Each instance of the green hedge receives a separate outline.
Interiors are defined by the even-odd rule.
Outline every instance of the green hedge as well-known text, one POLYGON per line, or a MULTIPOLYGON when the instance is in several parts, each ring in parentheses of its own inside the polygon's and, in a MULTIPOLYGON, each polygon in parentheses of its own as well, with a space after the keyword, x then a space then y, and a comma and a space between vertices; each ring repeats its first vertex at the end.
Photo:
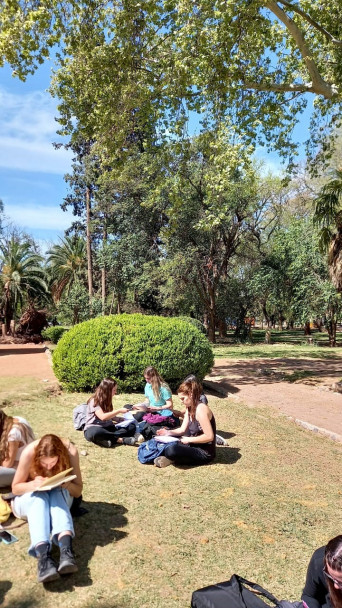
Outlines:
POLYGON ((74 326, 60 340, 53 354, 53 366, 55 374, 64 387, 70 390, 81 391, 92 390, 105 376, 111 376, 117 379, 121 391, 139 390, 144 386, 143 371, 146 366, 153 365, 174 390, 189 373, 194 373, 201 379, 211 370, 214 358, 211 346, 206 337, 192 324, 181 319, 137 314, 124 314, 96 318, 74 326))
POLYGON ((46 340, 50 341, 55 344, 57 344, 60 339, 65 332, 69 331, 69 329, 65 327, 59 326, 52 326, 42 331, 42 337, 46 340))

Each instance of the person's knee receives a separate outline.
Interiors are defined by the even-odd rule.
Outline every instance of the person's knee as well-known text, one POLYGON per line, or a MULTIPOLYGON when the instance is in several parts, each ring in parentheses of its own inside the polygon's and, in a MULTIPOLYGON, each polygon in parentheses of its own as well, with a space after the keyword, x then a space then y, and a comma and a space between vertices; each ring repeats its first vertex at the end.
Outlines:
POLYGON ((169 445, 165 448, 164 454, 168 459, 173 460, 176 458, 177 454, 177 445, 178 444, 174 443, 169 445))

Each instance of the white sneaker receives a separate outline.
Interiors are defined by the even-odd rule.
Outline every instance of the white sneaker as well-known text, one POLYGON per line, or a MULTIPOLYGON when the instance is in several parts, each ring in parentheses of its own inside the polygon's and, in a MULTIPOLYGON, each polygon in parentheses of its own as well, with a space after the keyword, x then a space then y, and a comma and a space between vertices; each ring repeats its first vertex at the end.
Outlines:
POLYGON ((222 445, 226 446, 228 445, 228 441, 221 436, 217 434, 216 435, 216 445, 222 445))
POLYGON ((143 435, 138 432, 134 434, 134 437, 135 443, 140 444, 146 441, 143 435))

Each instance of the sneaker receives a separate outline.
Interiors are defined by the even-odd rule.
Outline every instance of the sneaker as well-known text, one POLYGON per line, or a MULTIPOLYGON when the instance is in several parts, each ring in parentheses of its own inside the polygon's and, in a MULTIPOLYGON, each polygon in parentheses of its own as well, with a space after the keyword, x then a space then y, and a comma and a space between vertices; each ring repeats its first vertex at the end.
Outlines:
POLYGON ((111 448, 113 444, 112 444, 111 440, 100 440, 99 442, 98 440, 98 445, 102 446, 100 447, 111 448))
POLYGON ((135 436, 131 437, 126 437, 122 438, 122 443, 125 445, 135 445, 135 436))
POLYGON ((164 456, 160 456, 154 459, 154 465, 159 468, 164 468, 174 463, 173 462, 173 461, 164 456))
POLYGON ((73 552, 70 548, 66 547, 62 547, 60 550, 60 560, 58 569, 58 573, 63 574, 68 574, 73 573, 78 571, 78 569, 73 552))
POLYGON ((145 440, 144 436, 140 433, 136 433, 134 436, 135 442, 137 444, 142 444, 145 440))
POLYGON ((52 558, 49 551, 48 551, 38 557, 37 578, 38 582, 43 583, 51 582, 59 579, 59 575, 57 571, 57 567, 56 564, 52 558))
POLYGON ((216 435, 216 445, 227 445, 226 440, 221 436, 217 434, 216 435))

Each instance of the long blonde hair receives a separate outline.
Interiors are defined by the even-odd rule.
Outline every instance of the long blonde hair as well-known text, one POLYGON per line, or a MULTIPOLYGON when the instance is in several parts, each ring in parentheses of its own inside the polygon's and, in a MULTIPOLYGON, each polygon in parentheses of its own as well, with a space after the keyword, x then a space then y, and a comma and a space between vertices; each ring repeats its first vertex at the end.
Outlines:
POLYGON ((170 390, 169 386, 158 372, 155 367, 151 366, 147 366, 144 371, 144 376, 148 375, 150 379, 150 383, 152 387, 152 391, 154 396, 157 401, 161 398, 160 390, 162 386, 170 390))
POLYGON ((17 418, 6 415, 4 411, 0 408, 0 465, 9 455, 9 445, 8 436, 13 426, 17 427, 19 429, 23 439, 23 443, 26 444, 31 443, 34 439, 34 434, 31 427, 27 424, 20 422, 17 418))

